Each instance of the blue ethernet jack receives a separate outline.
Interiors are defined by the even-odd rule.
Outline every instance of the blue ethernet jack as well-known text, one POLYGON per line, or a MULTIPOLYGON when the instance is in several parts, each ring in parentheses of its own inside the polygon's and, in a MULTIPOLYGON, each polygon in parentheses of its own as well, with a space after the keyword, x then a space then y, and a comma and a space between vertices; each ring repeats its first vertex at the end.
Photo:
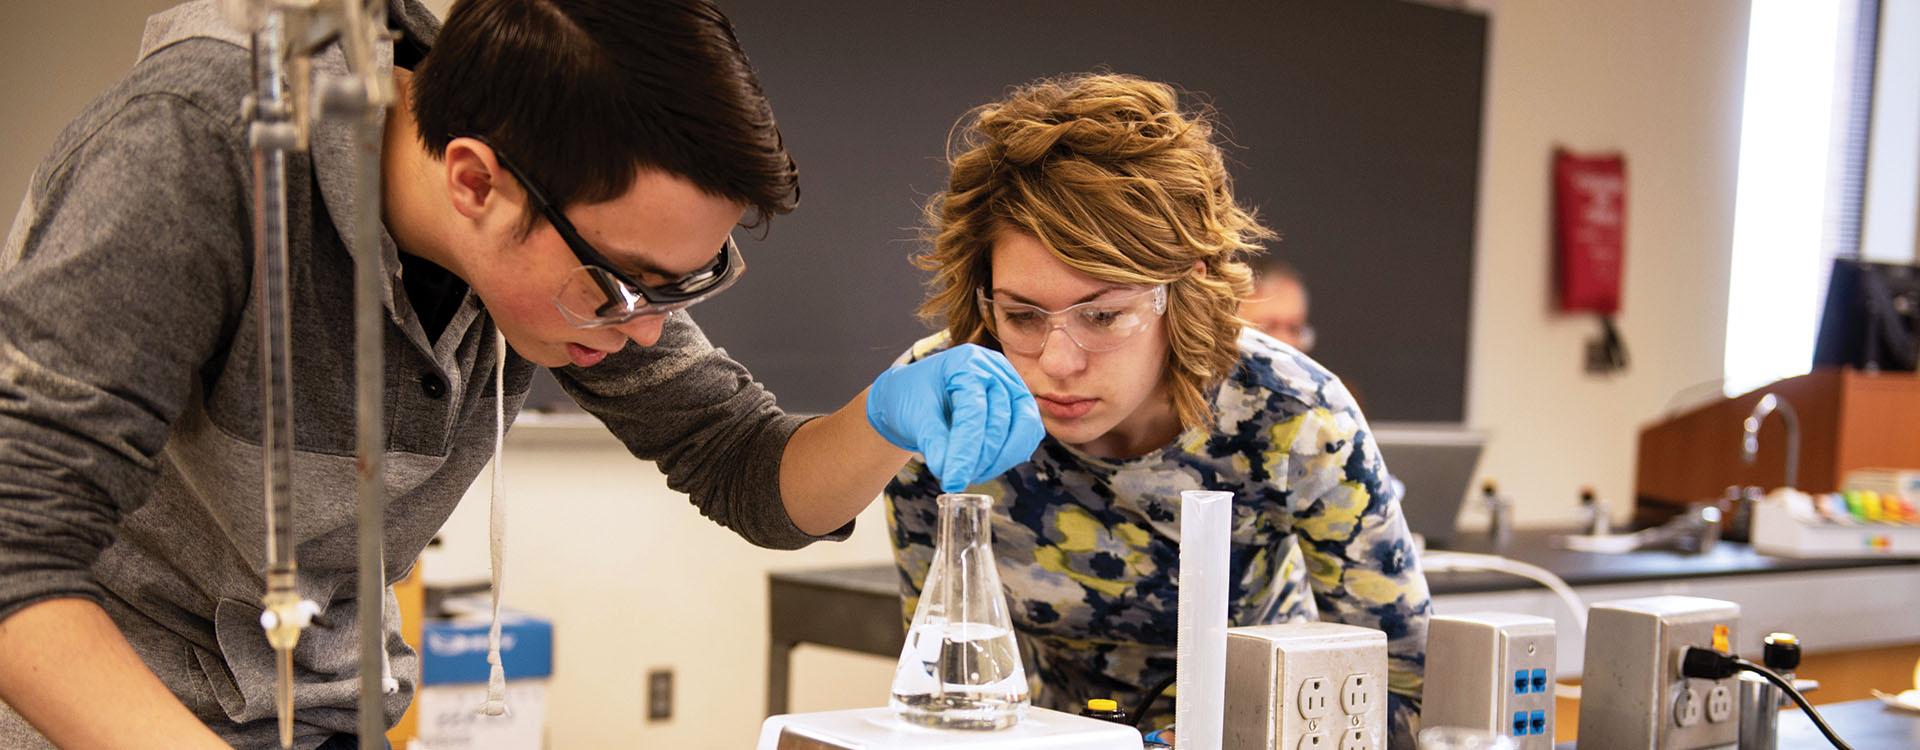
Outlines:
POLYGON ((1426 672, 1428 676, 1422 715, 1423 725, 1459 727, 1510 737, 1526 747, 1551 747, 1554 658, 1558 624, 1551 618, 1511 613, 1436 615, 1429 619, 1426 672))

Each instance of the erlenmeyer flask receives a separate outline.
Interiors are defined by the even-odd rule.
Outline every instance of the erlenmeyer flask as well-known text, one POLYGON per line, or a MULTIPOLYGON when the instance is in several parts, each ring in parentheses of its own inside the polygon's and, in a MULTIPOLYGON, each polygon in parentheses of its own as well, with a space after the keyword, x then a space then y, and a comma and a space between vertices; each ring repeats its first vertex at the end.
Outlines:
POLYGON ((949 494, 938 497, 940 517, 934 556, 895 673, 889 704, 896 714, 909 722, 953 729, 1003 729, 1017 723, 1029 702, 1028 687, 992 552, 989 515, 992 499, 979 494, 949 494))

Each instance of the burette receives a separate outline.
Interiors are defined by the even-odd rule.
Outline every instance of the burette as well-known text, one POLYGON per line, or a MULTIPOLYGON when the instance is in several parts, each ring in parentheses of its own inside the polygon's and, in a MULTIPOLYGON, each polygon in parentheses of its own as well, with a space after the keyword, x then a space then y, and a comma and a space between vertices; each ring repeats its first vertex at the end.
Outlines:
POLYGON ((287 205, 289 155, 309 151, 311 124, 315 117, 350 122, 354 127, 355 177, 350 236, 355 262, 356 437, 358 565, 357 596, 360 683, 357 730, 363 747, 385 746, 383 695, 395 688, 383 680, 384 634, 382 622, 385 580, 382 526, 386 500, 383 473, 384 314, 380 228, 379 148, 385 110, 395 100, 392 82, 377 64, 376 52, 386 35, 384 0, 221 0, 229 21, 251 36, 253 86, 244 106, 253 175, 255 290, 263 311, 259 336, 261 350, 265 589, 260 620, 276 660, 275 703, 281 748, 292 747, 294 715, 294 654, 301 632, 321 610, 299 594, 292 478, 293 432, 287 205), (346 76, 314 75, 313 57, 337 42, 348 64, 346 76))

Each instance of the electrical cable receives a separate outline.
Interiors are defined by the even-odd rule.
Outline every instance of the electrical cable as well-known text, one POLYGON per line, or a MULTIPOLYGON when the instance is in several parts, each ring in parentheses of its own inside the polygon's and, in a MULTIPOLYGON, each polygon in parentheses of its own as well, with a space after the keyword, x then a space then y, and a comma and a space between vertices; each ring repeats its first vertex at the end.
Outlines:
POLYGON ((1598 342, 1601 349, 1602 362, 1599 363, 1605 372, 1613 372, 1627 369, 1630 361, 1623 340, 1615 326, 1611 315, 1601 315, 1600 320, 1602 327, 1602 335, 1598 342))
POLYGON ((1840 750, 1853 750, 1848 744, 1839 738, 1832 728, 1799 691, 1783 678, 1769 669, 1744 659, 1735 658, 1734 662, 1740 669, 1754 673, 1766 679, 1780 689, 1800 707, 1814 725, 1834 747, 1840 750))
POLYGON ((1175 676, 1171 676, 1158 683, 1145 693, 1133 712, 1131 719, 1134 728, 1140 728, 1147 711, 1160 696, 1164 693, 1166 689, 1174 684, 1175 676))
POLYGON ((1781 690, 1802 709, 1812 723, 1837 750, 1852 750, 1851 746, 1839 738, 1833 729, 1796 688, 1791 683, 1770 669, 1745 659, 1711 649, 1690 646, 1683 652, 1681 673, 1687 677, 1716 680, 1729 677, 1742 670, 1757 674, 1781 690))
POLYGON ((1504 573, 1531 580, 1547 588, 1557 595, 1571 614, 1579 630, 1584 634, 1587 626, 1586 610, 1583 603, 1577 594, 1562 578, 1543 568, 1501 556, 1458 552, 1429 552, 1422 560, 1423 566, 1430 570, 1466 570, 1504 573))
MULTIPOLYGON (((1586 610, 1584 604, 1575 591, 1562 578, 1543 568, 1501 556, 1461 552, 1431 551, 1422 556, 1422 564, 1428 571, 1440 571, 1444 570, 1497 572, 1527 579, 1540 584, 1555 593, 1573 617, 1574 622, 1584 636, 1586 629, 1586 610)), ((1554 682, 1556 697, 1578 700, 1581 695, 1581 687, 1554 682)))

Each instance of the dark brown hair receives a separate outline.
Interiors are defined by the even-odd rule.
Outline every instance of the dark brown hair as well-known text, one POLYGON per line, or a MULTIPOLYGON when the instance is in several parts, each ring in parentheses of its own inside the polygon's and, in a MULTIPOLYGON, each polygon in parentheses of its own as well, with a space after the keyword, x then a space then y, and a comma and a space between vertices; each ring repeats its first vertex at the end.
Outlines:
POLYGON ((797 168, 784 146, 770 106, 726 16, 708 0, 458 0, 413 80, 412 109, 428 152, 441 159, 451 138, 479 134, 508 156, 559 208, 613 199, 627 192, 640 169, 657 169, 685 178, 709 193, 745 203, 756 211, 755 223, 795 208, 799 195, 797 168))

